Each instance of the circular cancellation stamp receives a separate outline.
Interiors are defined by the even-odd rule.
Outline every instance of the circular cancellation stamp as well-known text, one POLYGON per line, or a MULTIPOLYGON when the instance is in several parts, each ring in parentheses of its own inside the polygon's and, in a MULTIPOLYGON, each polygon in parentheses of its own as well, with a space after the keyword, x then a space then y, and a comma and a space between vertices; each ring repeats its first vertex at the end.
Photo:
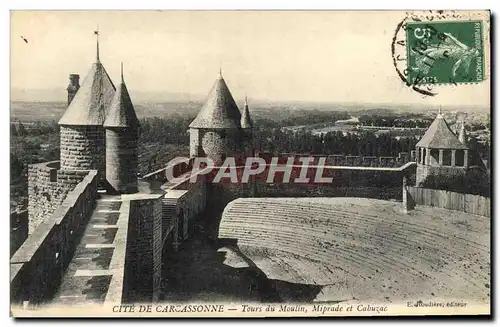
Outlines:
POLYGON ((397 73, 404 83, 415 91, 428 96, 438 95, 437 85, 456 85, 474 83, 478 83, 486 79, 485 50, 485 23, 490 23, 482 17, 476 19, 472 16, 466 16, 453 12, 435 11, 437 12, 428 12, 424 15, 408 14, 397 26, 392 42, 391 49, 394 65, 397 73))

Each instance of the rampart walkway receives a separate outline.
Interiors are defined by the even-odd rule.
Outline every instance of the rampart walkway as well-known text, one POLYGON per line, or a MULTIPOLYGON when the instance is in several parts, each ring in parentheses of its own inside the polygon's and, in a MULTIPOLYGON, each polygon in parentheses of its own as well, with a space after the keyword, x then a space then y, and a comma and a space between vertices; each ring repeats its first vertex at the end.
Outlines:
POLYGON ((60 287, 53 301, 54 304, 61 305, 72 305, 76 304, 81 305, 104 302, 111 279, 113 273, 108 269, 112 258, 114 249, 113 242, 118 229, 117 222, 119 218, 121 202, 119 196, 111 196, 101 195, 86 227, 72 259, 63 276, 60 287))

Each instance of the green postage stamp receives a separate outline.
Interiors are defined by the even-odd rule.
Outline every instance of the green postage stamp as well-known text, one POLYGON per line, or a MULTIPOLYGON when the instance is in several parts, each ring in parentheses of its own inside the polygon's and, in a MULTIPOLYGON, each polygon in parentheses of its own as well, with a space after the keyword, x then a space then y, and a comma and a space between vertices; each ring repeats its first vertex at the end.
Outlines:
POLYGON ((448 21, 428 22, 420 21, 416 22, 408 22, 406 32, 408 81, 413 85, 432 84, 452 84, 481 82, 484 78, 483 26, 481 21, 448 21))

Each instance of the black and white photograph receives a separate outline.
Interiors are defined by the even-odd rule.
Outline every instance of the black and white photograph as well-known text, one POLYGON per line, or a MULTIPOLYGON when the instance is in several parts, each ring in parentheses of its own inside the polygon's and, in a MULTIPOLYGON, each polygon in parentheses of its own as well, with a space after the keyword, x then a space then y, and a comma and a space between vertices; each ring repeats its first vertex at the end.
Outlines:
POLYGON ((11 10, 10 19, 10 313, 14 317, 242 317, 342 317, 440 315, 491 315, 492 173, 490 11, 438 10, 403 11, 197 10, 11 10))

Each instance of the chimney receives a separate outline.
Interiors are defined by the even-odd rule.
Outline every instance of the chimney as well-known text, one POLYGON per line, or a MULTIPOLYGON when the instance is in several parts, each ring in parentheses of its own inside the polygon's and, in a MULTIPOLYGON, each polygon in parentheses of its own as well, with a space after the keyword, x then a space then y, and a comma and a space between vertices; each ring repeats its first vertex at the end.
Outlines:
POLYGON ((80 76, 77 74, 70 74, 69 77, 70 81, 68 87, 67 86, 68 100, 68 107, 76 94, 80 86, 79 81, 80 76))

